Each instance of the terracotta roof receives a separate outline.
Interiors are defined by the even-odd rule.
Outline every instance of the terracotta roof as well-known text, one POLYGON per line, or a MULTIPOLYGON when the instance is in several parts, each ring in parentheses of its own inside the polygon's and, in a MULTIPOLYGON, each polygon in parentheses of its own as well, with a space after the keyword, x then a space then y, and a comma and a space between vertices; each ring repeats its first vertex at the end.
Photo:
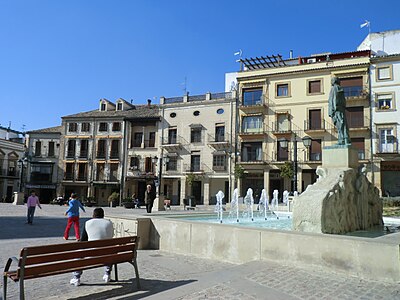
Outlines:
POLYGON ((44 129, 32 130, 27 132, 28 134, 35 133, 60 133, 61 135, 62 130, 62 126, 54 126, 56 127, 42 128, 44 129))
POLYGON ((96 118, 124 118, 131 119, 150 118, 159 117, 159 105, 136 105, 131 108, 132 109, 121 111, 114 110, 110 111, 103 111, 95 110, 64 116, 63 115, 62 119, 73 118, 83 118, 87 117, 96 118))

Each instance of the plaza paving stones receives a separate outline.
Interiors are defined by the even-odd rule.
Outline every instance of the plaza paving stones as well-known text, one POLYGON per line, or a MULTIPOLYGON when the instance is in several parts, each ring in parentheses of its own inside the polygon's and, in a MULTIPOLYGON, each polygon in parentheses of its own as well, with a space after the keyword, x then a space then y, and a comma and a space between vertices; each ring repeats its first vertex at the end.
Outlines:
MULTIPOLYGON (((78 287, 69 285, 70 273, 25 281, 25 287, 27 299, 143 299, 177 299, 181 300, 196 299, 239 299, 243 300, 266 299, 400 299, 400 285, 396 283, 366 280, 337 273, 333 273, 323 269, 301 269, 293 266, 278 264, 272 261, 264 262, 256 261, 240 265, 226 263, 189 256, 185 256, 154 250, 138 250, 138 263, 142 286, 142 291, 137 291, 134 281, 134 269, 128 264, 121 264, 118 269, 120 281, 107 283, 102 282, 102 268, 85 271, 82 277, 82 285, 78 287)), ((66 207, 43 205, 43 210, 37 210, 33 225, 26 225, 26 207, 0 203, 0 268, 3 269, 8 257, 17 256, 22 247, 27 246, 67 242, 74 242, 73 230, 71 230, 69 241, 61 240, 66 223, 65 211, 66 207)), ((133 217, 146 214, 144 209, 126 209, 118 207, 105 209, 106 216, 118 216, 133 217)), ((8 299, 18 299, 18 284, 8 281, 8 299)), ((91 215, 94 208, 87 208, 87 212, 82 214, 81 226, 91 215)), ((168 214, 168 212, 156 212, 156 214, 168 214)), ((174 212, 180 208, 173 207, 174 212)))

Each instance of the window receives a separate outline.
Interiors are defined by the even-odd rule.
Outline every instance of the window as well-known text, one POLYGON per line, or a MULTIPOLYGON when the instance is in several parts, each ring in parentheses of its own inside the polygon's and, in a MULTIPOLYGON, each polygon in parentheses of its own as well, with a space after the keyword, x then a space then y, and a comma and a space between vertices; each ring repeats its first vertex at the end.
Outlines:
POLYGON ((121 123, 119 122, 113 122, 112 127, 112 131, 120 131, 121 129, 121 123))
POLYGON ((195 116, 199 116, 200 115, 200 111, 194 111, 193 114, 195 116))
POLYGON ((100 110, 102 111, 106 111, 106 103, 104 102, 102 102, 100 106, 100 110))
POLYGON ((97 164, 96 180, 99 181, 104 181, 106 180, 105 171, 105 164, 103 163, 99 163, 101 164, 97 164))
POLYGON ((102 139, 100 140, 98 140, 97 151, 97 158, 103 158, 103 160, 106 156, 106 140, 102 139))
POLYGON ((391 153, 395 152, 395 138, 393 134, 393 128, 385 128, 379 130, 379 137, 380 149, 379 149, 381 153, 391 153))
POLYGON ((213 170, 220 171, 225 171, 226 169, 226 155, 222 155, 218 154, 213 156, 213 170))
POLYGON ((289 84, 287 83, 284 83, 280 84, 276 84, 276 97, 286 97, 290 96, 289 91, 289 84))
POLYGON ((177 129, 175 128, 170 128, 168 132, 168 144, 176 144, 177 142, 177 129))
POLYGON ((134 148, 135 147, 141 147, 143 137, 143 133, 141 132, 135 132, 134 135, 133 144, 132 142, 134 148))
POLYGON ((155 132, 150 132, 149 134, 149 138, 148 147, 155 147, 155 132))
POLYGON ((393 98, 393 94, 378 94, 377 97, 377 109, 380 110, 389 110, 394 108, 393 105, 394 103, 393 98))
POLYGON ((77 130, 77 123, 68 123, 68 131, 71 132, 76 132, 77 130))
POLYGON ((121 102, 117 102, 116 110, 118 111, 122 111, 123 109, 123 103, 121 102))
POLYGON ((201 142, 202 128, 196 127, 195 128, 191 128, 191 143, 199 143, 201 142))
POLYGON ((138 170, 139 168, 139 158, 135 156, 136 157, 131 157, 130 160, 130 169, 133 170, 138 170))
POLYGON ((36 141, 35 144, 35 156, 37 157, 41 156, 41 143, 40 141, 36 141))
POLYGON ((215 142, 224 142, 225 140, 225 128, 224 124, 216 124, 215 131, 215 142))
POLYGON ((169 157, 169 160, 167 164, 166 165, 166 171, 177 171, 177 157, 169 157))
POLYGON ((170 117, 173 118, 177 117, 176 116, 176 114, 177 113, 174 112, 170 113, 170 117))
POLYGON ((48 144, 48 156, 50 157, 54 157, 55 155, 55 143, 52 141, 51 140, 48 144))
POLYGON ((262 103, 262 89, 257 89, 253 90, 244 90, 243 95, 243 105, 246 106, 258 105, 262 103))
POLYGON ((346 118, 348 126, 348 128, 359 128, 364 127, 364 108, 361 106, 357 106, 359 107, 346 107, 346 118))
POLYGON ((66 168, 64 178, 66 180, 73 180, 74 178, 75 169, 74 168, 75 164, 73 163, 66 163, 66 168))
POLYGON ((243 143, 242 146, 242 161, 245 162, 262 161, 262 142, 252 142, 250 143, 243 143))
POLYGON ((153 164, 152 160, 152 157, 146 157, 145 160, 145 172, 148 173, 153 173, 154 162, 153 164))
POLYGON ((359 77, 343 78, 340 79, 340 85, 343 89, 345 98, 346 97, 358 97, 362 95, 363 93, 363 79, 360 75, 359 77))
POLYGON ((310 161, 321 161, 322 159, 322 154, 321 139, 313 139, 311 143, 310 150, 310 158, 309 156, 310 161))
POLYGON ((291 125, 289 119, 289 114, 287 113, 279 113, 276 115, 277 121, 275 130, 278 132, 287 132, 291 130, 291 125))
POLYGON ((224 109, 221 108, 217 110, 217 114, 223 114, 224 113, 224 109))
POLYGON ((77 180, 80 181, 86 181, 87 179, 87 163, 79 163, 78 166, 78 176, 77 180))
POLYGON ((118 140, 112 140, 111 143, 111 149, 110 158, 113 159, 118 159, 119 157, 119 153, 120 141, 118 140))
POLYGON ((262 127, 263 123, 262 116, 247 116, 242 118, 242 132, 245 133, 257 133, 262 132, 262 127))
POLYGON ((90 123, 85 122, 81 124, 81 132, 89 132, 90 130, 90 123))
POLYGON ((310 94, 318 94, 322 93, 322 80, 309 80, 308 83, 308 88, 307 93, 310 94))
POLYGON ((191 158, 191 162, 190 171, 193 172, 197 172, 201 170, 200 167, 201 166, 200 161, 200 155, 196 152, 192 152, 191 158), (197 154, 194 154, 195 153, 197 154))
POLYGON ((70 139, 69 141, 68 139, 67 150, 67 157, 69 158, 73 158, 75 157, 76 141, 77 140, 74 140, 70 139))
POLYGON ((107 130, 107 124, 106 122, 103 122, 99 123, 99 131, 102 132, 106 132, 107 130))
POLYGON ((390 80, 392 79, 392 66, 384 66, 380 67, 377 67, 376 74, 376 79, 377 81, 390 80))
POLYGON ((351 141, 352 147, 356 148, 358 151, 358 156, 359 160, 363 160, 366 159, 365 156, 365 139, 361 137, 362 138, 352 138, 351 141))
POLYGON ((288 147, 287 148, 283 148, 278 140, 277 145, 277 161, 288 161, 289 154, 288 147))
POLYGON ((118 170, 119 164, 115 163, 111 163, 113 164, 110 164, 110 179, 108 179, 112 182, 117 182, 118 180, 118 170))
POLYGON ((87 158, 88 156, 88 147, 89 149, 88 145, 89 141, 87 140, 81 140, 80 145, 80 158, 87 158))
POLYGON ((321 129, 322 125, 321 118, 321 110, 319 109, 313 109, 308 111, 308 117, 309 115, 307 130, 317 130, 321 129))
POLYGON ((52 165, 41 164, 37 164, 33 163, 31 167, 31 181, 35 183, 51 183, 52 181, 52 165))

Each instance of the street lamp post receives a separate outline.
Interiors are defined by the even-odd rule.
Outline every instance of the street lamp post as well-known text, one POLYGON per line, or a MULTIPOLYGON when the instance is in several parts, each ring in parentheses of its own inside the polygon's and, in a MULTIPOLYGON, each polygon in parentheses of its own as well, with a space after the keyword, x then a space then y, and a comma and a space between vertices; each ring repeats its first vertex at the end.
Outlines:
POLYGON ((162 183, 162 176, 163 164, 167 164, 169 161, 169 157, 167 156, 158 158, 157 156, 156 156, 152 158, 152 162, 157 165, 157 181, 155 185, 156 187, 156 198, 158 202, 156 208, 158 210, 162 210, 159 208, 163 207, 162 203, 161 203, 163 200, 161 196, 162 192, 161 193, 162 183))
MULTIPOLYGON (((293 178, 294 186, 293 184, 294 192, 298 190, 297 174, 298 170, 297 143, 297 135, 295 134, 292 140, 293 144, 293 165, 294 163, 293 172, 294 170, 293 178)), ((309 148, 311 145, 312 139, 308 136, 302 137, 302 141, 305 147, 309 148)), ((282 148, 287 149, 288 147, 288 142, 289 142, 286 138, 282 138, 278 140, 282 148)))
POLYGON ((23 184, 24 168, 26 163, 27 163, 28 160, 25 156, 22 160, 21 157, 18 161, 18 165, 20 168, 20 177, 19 188, 19 192, 23 192, 23 184))

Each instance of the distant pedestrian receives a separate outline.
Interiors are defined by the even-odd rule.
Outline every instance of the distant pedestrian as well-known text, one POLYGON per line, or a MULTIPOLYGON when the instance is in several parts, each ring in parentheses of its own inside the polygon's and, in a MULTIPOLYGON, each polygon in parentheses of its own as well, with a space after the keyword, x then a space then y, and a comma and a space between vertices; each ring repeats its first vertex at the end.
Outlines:
POLYGON ((79 209, 82 209, 85 213, 85 210, 81 203, 77 198, 77 195, 74 193, 72 193, 71 196, 69 203, 69 208, 65 213, 66 217, 68 214, 68 221, 64 234, 64 240, 68 240, 69 236, 69 232, 72 225, 73 224, 74 224, 74 228, 76 239, 76 240, 80 240, 79 223, 79 209))
POLYGON ((37 206, 41 209, 42 209, 40 204, 39 199, 34 190, 32 190, 30 195, 27 200, 27 224, 28 224, 32 225, 36 206, 37 206))
POLYGON ((147 188, 145 192, 145 197, 144 199, 146 207, 147 213, 151 213, 154 201, 156 197, 155 193, 153 192, 152 187, 151 185, 147 185, 147 188))

